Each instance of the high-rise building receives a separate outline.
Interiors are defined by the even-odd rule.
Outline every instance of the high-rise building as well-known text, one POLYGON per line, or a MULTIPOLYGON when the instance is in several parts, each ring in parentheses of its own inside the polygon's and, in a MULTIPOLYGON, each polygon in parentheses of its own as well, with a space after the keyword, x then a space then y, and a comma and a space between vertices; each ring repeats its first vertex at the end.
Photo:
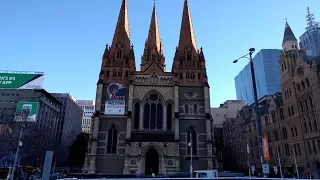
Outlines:
POLYGON ((57 137, 60 142, 66 146, 68 146, 71 144, 78 134, 82 132, 81 127, 82 123, 83 111, 81 107, 77 104, 76 100, 71 94, 67 93, 51 93, 51 96, 52 95, 62 103, 59 123, 57 131, 57 137))
POLYGON ((137 71, 135 67, 135 59, 133 46, 130 41, 127 0, 122 0, 122 3, 113 39, 111 46, 106 47, 102 60, 101 70, 97 85, 95 109, 90 143, 84 169, 89 172, 106 173, 119 173, 144 175, 159 174, 172 174, 190 171, 190 160, 192 154, 194 170, 215 168, 215 158, 212 154, 212 136, 210 108, 210 95, 203 48, 197 49, 189 8, 188 0, 184 1, 182 20, 179 41, 176 49, 171 72, 165 70, 166 65, 157 20, 155 4, 152 13, 150 26, 141 61, 141 70, 137 71))
POLYGON ((309 7, 308 8, 307 7, 308 13, 306 17, 307 22, 306 32, 302 35, 300 37, 300 47, 306 51, 306 55, 313 57, 319 57, 320 55, 320 28, 319 23, 315 21, 314 14, 310 13, 309 7))
MULTIPOLYGON (((282 50, 274 49, 262 49, 254 56, 253 61, 255 72, 255 76, 256 82, 258 99, 266 95, 273 94, 280 92, 280 68, 278 60, 282 50)), ((253 89, 251 73, 250 64, 248 63, 243 69, 235 78, 235 84, 237 100, 244 100, 248 104, 252 104, 254 101, 253 89)))
POLYGON ((89 133, 90 133, 91 127, 91 122, 92 116, 94 112, 94 106, 95 108, 94 101, 90 100, 78 100, 77 103, 79 104, 83 111, 82 126, 82 132, 89 133))
POLYGON ((11 158, 6 159, 7 154, 14 154, 16 150, 16 142, 18 142, 18 135, 21 123, 13 123, 17 112, 21 112, 20 107, 31 107, 30 113, 35 112, 31 117, 35 118, 27 121, 24 129, 23 144, 22 148, 20 150, 22 154, 20 164, 23 165, 27 164, 35 166, 44 160, 45 151, 49 149, 54 151, 58 144, 57 137, 57 131, 59 120, 61 103, 44 89, 0 89, 0 162, 0 166, 6 163, 9 165, 13 162, 13 156, 8 156, 11 158))

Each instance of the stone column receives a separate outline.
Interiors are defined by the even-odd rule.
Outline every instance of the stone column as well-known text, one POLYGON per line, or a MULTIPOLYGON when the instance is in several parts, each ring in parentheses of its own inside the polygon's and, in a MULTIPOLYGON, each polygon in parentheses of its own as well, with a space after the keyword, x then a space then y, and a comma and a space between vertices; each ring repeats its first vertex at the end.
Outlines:
POLYGON ((211 128, 212 130, 210 119, 206 119, 205 122, 206 120, 206 130, 207 134, 206 132, 207 136, 207 140, 211 140, 212 136, 212 133, 211 128))
MULTIPOLYGON (((91 149, 90 156, 91 154, 89 171, 91 172, 95 172, 96 170, 95 164, 96 156, 95 158, 97 146, 97 141, 94 141, 98 139, 99 127, 99 123, 100 119, 99 114, 96 114, 96 115, 93 119, 92 137, 93 140, 91 144, 91 149)), ((102 102, 101 104, 102 96, 103 85, 102 83, 97 85, 96 96, 96 100, 95 104, 96 104, 95 108, 95 112, 97 113, 101 112, 101 108, 102 102)), ((102 112, 104 112, 103 110, 102 112)))
POLYGON ((144 107, 143 109, 144 106, 142 102, 140 105, 140 109, 139 124, 139 130, 143 130, 143 121, 144 107))
POLYGON ((132 120, 132 112, 133 96, 133 86, 131 83, 129 86, 128 106, 128 112, 131 112, 131 117, 128 117, 127 120, 126 134, 126 138, 128 141, 131 137, 132 120))
POLYGON ((130 83, 129 88, 128 103, 128 111, 132 111, 133 107, 132 109, 133 103, 133 85, 131 84, 130 83))
MULTIPOLYGON (((179 89, 177 85, 175 85, 174 88, 174 111, 176 113, 174 114, 179 113, 179 89)), ((176 118, 175 116, 174 121, 174 128, 175 136, 175 140, 179 140, 179 118, 176 118)))
POLYGON ((130 147, 129 146, 131 145, 127 144, 126 143, 125 150, 125 158, 124 165, 123 174, 129 174, 129 157, 130 159, 129 155, 129 151, 130 147))
POLYGON ((163 106, 163 131, 166 131, 167 129, 167 107, 165 103, 163 106))
POLYGON ((205 113, 210 113, 210 100, 209 87, 204 87, 204 93, 205 107, 205 113))
POLYGON ((132 118, 128 117, 127 120, 126 135, 126 139, 129 140, 131 139, 131 132, 132 122, 132 118))
MULTIPOLYGON (((207 114, 205 115, 210 114, 210 102, 209 89, 208 87, 204 87, 204 92, 205 108, 205 114, 207 114)), ((211 128, 212 128, 211 125, 210 119, 207 119, 207 116, 205 121, 206 121, 207 140, 211 140, 211 131, 212 133, 211 128)))

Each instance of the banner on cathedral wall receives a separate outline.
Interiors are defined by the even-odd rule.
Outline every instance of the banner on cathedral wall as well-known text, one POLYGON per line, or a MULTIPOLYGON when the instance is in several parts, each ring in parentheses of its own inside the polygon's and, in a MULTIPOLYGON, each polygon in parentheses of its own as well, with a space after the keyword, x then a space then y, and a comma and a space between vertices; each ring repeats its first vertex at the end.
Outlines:
POLYGON ((125 110, 126 94, 126 87, 124 84, 116 83, 108 83, 107 86, 106 91, 107 91, 106 95, 105 110, 104 114, 109 115, 124 115, 125 110))

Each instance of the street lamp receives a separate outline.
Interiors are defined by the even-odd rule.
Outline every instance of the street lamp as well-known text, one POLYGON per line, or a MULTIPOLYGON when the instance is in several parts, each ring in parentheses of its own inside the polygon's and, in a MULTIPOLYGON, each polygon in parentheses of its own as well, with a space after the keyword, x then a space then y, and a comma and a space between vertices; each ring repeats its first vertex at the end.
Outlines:
MULTIPOLYGON (((259 147, 259 151, 262 168, 263 169, 266 165, 267 167, 267 163, 264 159, 263 156, 262 137, 262 126, 259 111, 259 106, 258 101, 256 84, 254 68, 252 57, 252 55, 255 51, 255 48, 250 48, 249 51, 249 53, 233 61, 233 63, 237 63, 240 59, 245 58, 249 59, 251 74, 253 88, 254 96, 254 109, 256 116, 256 122, 258 138, 259 147)), ((265 176, 266 176, 266 174, 262 172, 265 176)))
POLYGON ((27 118, 27 115, 25 113, 21 112, 21 127, 20 127, 18 143, 17 148, 15 154, 14 162, 11 173, 10 180, 14 180, 15 171, 18 161, 20 150, 20 146, 22 146, 22 142, 21 142, 23 135, 23 131, 25 127, 25 123, 27 118))

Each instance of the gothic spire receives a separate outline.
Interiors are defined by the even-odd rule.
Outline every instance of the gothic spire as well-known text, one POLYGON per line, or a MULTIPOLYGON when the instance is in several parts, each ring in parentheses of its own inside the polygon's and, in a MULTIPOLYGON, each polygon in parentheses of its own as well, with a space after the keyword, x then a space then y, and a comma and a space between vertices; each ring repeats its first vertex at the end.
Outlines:
POLYGON ((148 35, 147 40, 145 45, 145 49, 148 48, 155 48, 158 53, 161 54, 162 54, 161 43, 159 31, 157 18, 156 13, 156 7, 154 3, 151 19, 150 26, 148 35))
POLYGON ((307 6, 307 11, 308 13, 306 17, 308 27, 307 25, 306 30, 307 30, 314 27, 319 27, 319 23, 315 21, 314 14, 310 12, 309 6, 308 8, 307 6))
POLYGON ((111 47, 110 54, 113 54, 119 45, 123 48, 124 52, 123 51, 124 56, 130 54, 130 33, 129 26, 128 13, 127 0, 122 0, 122 2, 120 10, 116 27, 113 38, 111 47))
POLYGON ((183 11, 181 28, 180 33, 178 49, 179 52, 184 52, 184 49, 189 46, 190 47, 196 51, 197 51, 196 42, 194 33, 192 23, 191 17, 188 4, 188 0, 185 0, 184 2, 184 6, 183 11))
POLYGON ((286 19, 286 21, 284 35, 283 40, 283 44, 288 41, 297 41, 297 40, 292 30, 287 21, 286 19))
POLYGON ((156 10, 155 2, 154 4, 149 29, 148 36, 145 43, 144 53, 143 54, 141 64, 141 71, 145 71, 148 67, 154 63, 156 63, 164 72, 165 70, 165 58, 163 54, 162 46, 159 32, 156 10))

